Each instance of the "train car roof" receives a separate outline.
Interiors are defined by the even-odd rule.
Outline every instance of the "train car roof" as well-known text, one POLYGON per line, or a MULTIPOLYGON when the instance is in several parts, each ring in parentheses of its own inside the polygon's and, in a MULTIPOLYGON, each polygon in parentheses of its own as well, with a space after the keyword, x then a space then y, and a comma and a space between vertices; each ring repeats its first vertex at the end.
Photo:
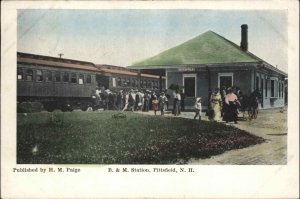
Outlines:
POLYGON ((100 72, 102 71, 93 64, 94 63, 88 62, 75 60, 60 58, 51 57, 47 56, 37 55, 25 53, 22 53, 18 52, 17 55, 17 62, 31 64, 36 64, 48 66, 77 69, 93 71, 100 72))
MULTIPOLYGON (((123 67, 107 65, 97 65, 95 66, 103 72, 114 74, 127 75, 133 76, 137 76, 138 74, 139 73, 135 70, 130 69, 123 67)), ((144 74, 142 72, 141 77, 158 78, 160 77, 156 75, 144 74)), ((164 76, 163 79, 165 78, 164 76)))
MULTIPOLYGON (((111 65, 104 65, 106 64, 101 65, 99 64, 95 65, 94 63, 90 62, 60 58, 53 57, 33 54, 18 52, 17 53, 17 63, 35 64, 60 68, 69 68, 76 69, 93 71, 97 72, 124 75, 136 76, 138 75, 138 71, 133 69, 130 69, 123 67, 111 65)), ((159 78, 159 76, 157 75, 146 74, 142 73, 141 77, 155 78, 159 78)), ((165 76, 161 78, 165 79, 165 76)))

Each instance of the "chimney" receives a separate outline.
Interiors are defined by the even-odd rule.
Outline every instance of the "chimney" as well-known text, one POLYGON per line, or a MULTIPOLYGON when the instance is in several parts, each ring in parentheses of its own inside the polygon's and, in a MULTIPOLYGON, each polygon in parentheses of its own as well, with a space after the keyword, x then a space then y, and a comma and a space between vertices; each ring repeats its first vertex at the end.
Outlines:
POLYGON ((242 26, 241 24, 241 42, 240 46, 241 50, 246 51, 248 51, 248 28, 247 24, 243 24, 242 26))

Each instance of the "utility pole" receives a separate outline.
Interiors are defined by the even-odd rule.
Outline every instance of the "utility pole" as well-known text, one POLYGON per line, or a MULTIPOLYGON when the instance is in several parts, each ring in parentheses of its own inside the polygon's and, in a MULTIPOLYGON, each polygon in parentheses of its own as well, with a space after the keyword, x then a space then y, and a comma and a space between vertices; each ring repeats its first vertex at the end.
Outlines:
POLYGON ((60 53, 58 54, 61 59, 64 54, 60 53))

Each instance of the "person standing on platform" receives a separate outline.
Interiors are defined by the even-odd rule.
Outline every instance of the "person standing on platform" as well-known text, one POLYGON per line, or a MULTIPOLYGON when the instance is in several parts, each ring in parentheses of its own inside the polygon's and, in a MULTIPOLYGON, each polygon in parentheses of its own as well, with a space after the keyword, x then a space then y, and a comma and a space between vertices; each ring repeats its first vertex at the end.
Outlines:
POLYGON ((180 115, 181 113, 181 95, 179 91, 177 89, 176 96, 177 100, 176 107, 176 111, 177 115, 180 115))
POLYGON ((161 115, 164 115, 165 107, 165 103, 167 99, 164 92, 162 92, 159 97, 159 108, 160 106, 161 115))
POLYGON ((152 108, 154 112, 155 116, 157 111, 158 111, 159 101, 158 101, 156 96, 154 96, 154 99, 152 101, 152 108))
POLYGON ((199 97, 196 99, 195 108, 195 114, 194 119, 198 118, 196 117, 199 116, 199 120, 201 120, 202 105, 201 101, 201 97, 199 97))
POLYGON ((185 98, 185 95, 182 89, 180 92, 181 104, 180 102, 181 110, 184 111, 185 109, 185 100, 184 102, 185 98))
POLYGON ((211 109, 213 110, 212 113, 211 117, 210 115, 210 120, 213 121, 221 121, 221 107, 222 101, 221 96, 219 90, 219 88, 216 88, 212 94, 210 100, 211 109))
POLYGON ((240 104, 236 95, 237 94, 234 94, 232 89, 230 88, 228 89, 228 93, 225 97, 225 110, 223 120, 227 123, 232 121, 237 124, 238 114, 238 110, 237 108, 240 104))

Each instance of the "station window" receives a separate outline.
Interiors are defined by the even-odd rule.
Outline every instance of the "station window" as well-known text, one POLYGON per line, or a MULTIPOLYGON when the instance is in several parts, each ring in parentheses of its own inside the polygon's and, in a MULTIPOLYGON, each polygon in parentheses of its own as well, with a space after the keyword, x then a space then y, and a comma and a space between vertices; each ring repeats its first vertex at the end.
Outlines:
POLYGON ((261 78, 260 81, 260 90, 262 96, 263 94, 264 85, 263 87, 264 79, 261 78))
POLYGON ((122 86, 122 82, 121 78, 118 78, 117 80, 117 84, 118 86, 122 86))
POLYGON ((75 73, 72 73, 71 76, 71 83, 77 83, 77 77, 75 73))
POLYGON ((39 82, 43 81, 43 74, 41 70, 36 70, 36 81, 40 81, 39 82))
POLYGON ((256 76, 256 89, 259 89, 259 78, 260 77, 256 76))
POLYGON ((265 79, 265 97, 268 97, 268 81, 269 80, 265 79))
POLYGON ((282 93, 281 91, 281 97, 283 98, 284 93, 283 95, 284 91, 284 83, 280 84, 282 85, 282 91, 281 89, 282 93))
POLYGON ((17 79, 19 80, 23 80, 23 70, 20 68, 18 68, 17 71, 17 79))
POLYGON ((26 76, 26 80, 31 81, 33 80, 33 70, 31 69, 27 69, 26 71, 25 78, 26 76))
POLYGON ((45 74, 45 79, 47 82, 52 81, 52 72, 50 71, 46 71, 45 74))
MULTIPOLYGON (((223 88, 223 87, 227 88, 232 87, 233 83, 233 73, 231 72, 227 73, 218 73, 218 88, 223 88)), ((258 77, 256 77, 256 82, 257 84, 255 86, 257 89, 259 85, 258 84, 258 77)))
POLYGON ((66 72, 64 72, 63 75, 63 82, 69 82, 69 74, 66 72))
POLYGON ((281 83, 278 82, 278 97, 281 97, 281 83))
POLYGON ((55 72, 55 82, 60 82, 61 80, 60 72, 55 72))
POLYGON ((278 82, 275 80, 271 80, 271 97, 278 97, 278 82))
POLYGON ((90 84, 91 82, 91 75, 86 75, 86 83, 90 84))
POLYGON ((80 84, 84 84, 84 75, 83 74, 79 74, 78 84, 79 83, 80 84))

